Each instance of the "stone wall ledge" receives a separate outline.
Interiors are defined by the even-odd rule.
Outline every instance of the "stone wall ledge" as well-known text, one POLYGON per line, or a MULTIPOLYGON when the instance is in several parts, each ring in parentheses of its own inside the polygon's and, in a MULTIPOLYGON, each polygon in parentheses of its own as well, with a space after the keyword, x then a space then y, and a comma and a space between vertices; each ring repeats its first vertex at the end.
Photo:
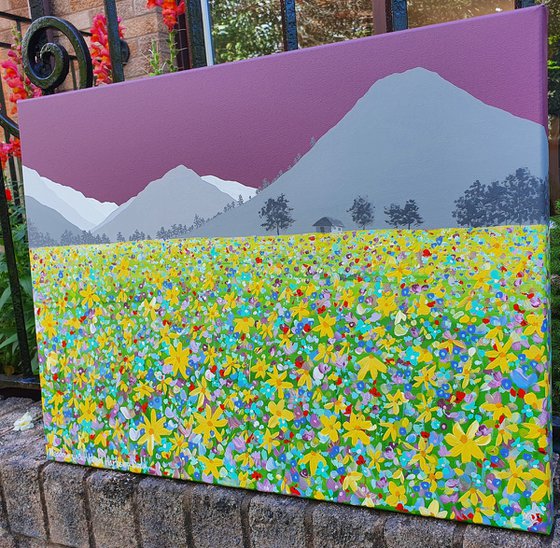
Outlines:
MULTIPOLYGON (((47 461, 44 452, 40 404, 19 398, 0 399, 0 548, 136 548, 406 548, 517 548, 560 547, 560 514, 556 511, 554 532, 549 537, 395 513, 195 483, 109 471, 47 461), (13 432, 12 423, 28 410, 34 418, 35 428, 22 432, 13 432)), ((560 500, 560 473, 555 466, 554 487, 556 500, 560 500)))

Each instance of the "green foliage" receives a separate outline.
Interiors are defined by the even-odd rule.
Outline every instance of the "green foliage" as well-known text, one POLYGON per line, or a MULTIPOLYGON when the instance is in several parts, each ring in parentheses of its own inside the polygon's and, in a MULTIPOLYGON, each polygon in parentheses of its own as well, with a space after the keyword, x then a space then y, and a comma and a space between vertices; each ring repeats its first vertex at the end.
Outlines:
POLYGON ((221 63, 269 54, 281 51, 282 47, 281 18, 280 5, 277 0, 212 0, 210 4, 213 24, 213 34, 216 62, 221 63))
MULTIPOLYGON (((25 323, 32 359, 32 368, 34 372, 38 371, 33 302, 33 297, 25 216, 23 208, 13 206, 11 210, 12 232, 19 274, 19 280, 23 302, 25 323)), ((20 372, 22 367, 19 351, 19 347, 12 303, 12 299, 7 267, 4 251, 0 255, 0 363, 6 374, 10 374, 20 372)))

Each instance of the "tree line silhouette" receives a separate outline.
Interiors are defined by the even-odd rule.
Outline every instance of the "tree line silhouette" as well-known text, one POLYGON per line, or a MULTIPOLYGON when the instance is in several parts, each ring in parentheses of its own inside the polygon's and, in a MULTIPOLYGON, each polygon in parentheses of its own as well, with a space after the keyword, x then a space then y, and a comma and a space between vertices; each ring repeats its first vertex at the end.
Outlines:
POLYGON ((515 173, 507 176, 502 180, 484 184, 477 180, 455 202, 456 207, 452 214, 460 226, 475 227, 498 225, 543 223, 547 221, 549 203, 548 190, 548 180, 534 177, 527 168, 518 168, 515 173))

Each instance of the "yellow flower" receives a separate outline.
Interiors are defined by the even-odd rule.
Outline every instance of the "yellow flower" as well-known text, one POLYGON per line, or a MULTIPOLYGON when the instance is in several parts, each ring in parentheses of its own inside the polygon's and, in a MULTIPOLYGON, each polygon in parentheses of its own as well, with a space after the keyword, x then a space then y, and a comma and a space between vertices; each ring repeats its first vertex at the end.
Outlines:
POLYGON ((237 306, 237 294, 232 292, 233 293, 227 293, 225 297, 224 298, 226 304, 229 309, 231 310, 237 306))
POLYGON ((405 504, 407 500, 405 487, 401 484, 397 484, 391 480, 388 485, 389 492, 389 496, 387 496, 386 501, 387 504, 395 508, 399 503, 405 504))
POLYGON ((305 464, 309 463, 310 471, 312 476, 315 476, 317 469, 319 463, 326 465, 326 461, 320 452, 316 451, 311 451, 306 453, 301 460, 302 463, 305 464))
POLYGON ((95 402, 88 398, 87 399, 79 403, 78 406, 80 413, 78 420, 78 422, 91 421, 95 421, 95 412, 97 408, 95 402))
POLYGON ((324 428, 320 431, 320 435, 327 437, 334 443, 338 441, 341 423, 337 419, 336 414, 329 417, 325 415, 320 416, 320 421, 324 428))
POLYGON ((147 444, 148 455, 152 455, 154 450, 154 446, 160 443, 163 437, 168 435, 172 432, 165 427, 164 424, 166 419, 163 416, 161 419, 157 419, 156 411, 152 408, 150 419, 145 416, 143 418, 143 422, 139 428, 144 430, 144 434, 138 440, 139 444, 147 444))
POLYGON ((153 322, 158 318, 157 310, 158 312, 159 305, 154 297, 149 301, 146 299, 142 302, 139 308, 141 308, 144 310, 143 315, 145 317, 150 317, 153 322))
POLYGON ((197 424, 193 431, 198 434, 202 434, 204 443, 208 443, 213 434, 219 443, 222 439, 223 435, 220 429, 227 424, 227 419, 222 419, 220 418, 223 413, 223 411, 219 406, 213 414, 211 407, 208 405, 205 410, 205 414, 198 413, 194 413, 193 416, 197 424))
POLYGON ((255 378, 262 378, 264 379, 266 375, 268 366, 266 361, 262 359, 258 359, 256 363, 252 366, 251 367, 251 371, 255 373, 255 378))
POLYGON ((485 495, 479 492, 480 503, 475 507, 475 511, 473 519, 473 523, 483 523, 483 516, 491 517, 495 513, 495 509, 496 501, 494 495, 485 495))
POLYGON ((500 401, 496 403, 490 402, 486 402, 480 406, 482 410, 483 409, 492 413, 493 415, 493 420, 498 420, 502 415, 507 418, 512 418, 512 412, 508 405, 503 403, 500 401))
MULTIPOLYGON (((424 473, 428 473, 434 468, 437 461, 437 457, 431 454, 434 448, 425 438, 421 437, 418 442, 418 446, 416 452, 410 460, 409 465, 416 463, 418 463, 421 469, 424 473)), ((414 451, 415 447, 405 442, 405 446, 414 451)))
POLYGON ((269 451, 278 446, 280 442, 277 438, 279 434, 276 432, 272 432, 268 428, 263 436, 262 447, 269 451))
POLYGON ((548 500, 550 497, 550 486, 551 482, 550 463, 546 463, 544 471, 539 469, 535 468, 529 471, 533 479, 541 482, 539 486, 531 495, 531 500, 537 503, 541 501, 546 495, 548 500))
POLYGON ((450 433, 445 436, 445 441, 451 448, 450 455, 454 457, 461 455, 462 463, 471 462, 472 458, 483 459, 484 455, 479 447, 487 445, 490 441, 490 436, 476 436, 479 426, 478 421, 473 421, 465 433, 458 422, 455 422, 453 426, 453 433, 450 433))
POLYGON ((130 264, 129 260, 125 257, 120 261, 118 265, 115 266, 115 272, 117 276, 117 278, 124 278, 129 276, 130 272, 130 264))
POLYGON ((418 387, 424 385, 429 386, 433 385, 435 378, 435 373, 436 367, 435 365, 431 367, 425 366, 420 370, 420 374, 414 377, 415 382, 414 383, 414 387, 418 387))
POLYGON ((526 316, 525 319, 527 325, 524 330, 524 335, 531 335, 536 333, 540 333, 542 328, 543 322, 543 317, 532 313, 526 316))
POLYGON ((349 471, 345 477, 343 483, 343 489, 346 490, 350 489, 355 492, 359 488, 357 483, 364 475, 357 471, 349 471))
POLYGON ((345 438, 350 438, 354 446, 360 440, 365 446, 370 442, 370 438, 365 432, 373 428, 373 424, 369 421, 361 414, 355 414, 353 411, 350 417, 343 426, 347 433, 343 434, 345 438))
POLYGON ((179 341, 176 347, 171 346, 169 349, 169 356, 163 361, 167 365, 171 365, 173 368, 173 375, 179 375, 184 378, 188 377, 187 376, 186 370, 188 363, 188 359, 191 353, 190 349, 188 347, 183 349, 181 341, 180 343, 179 341))
POLYGON ((524 435, 525 438, 532 440, 537 439, 538 447, 542 449, 546 447, 548 443, 548 437, 547 428, 535 423, 527 422, 520 425, 528 430, 524 435))
POLYGON ((319 317, 319 324, 313 328, 314 331, 318 331, 320 336, 325 336, 329 338, 333 337, 334 333, 332 326, 336 324, 336 319, 332 317, 327 314, 324 316, 319 317))
POLYGON ((277 404, 271 401, 268 405, 268 409, 271 415, 269 422, 269 426, 272 428, 276 427, 279 423, 280 419, 281 420, 291 421, 294 417, 294 413, 289 410, 285 408, 285 402, 282 400, 277 404))
POLYGON ((513 494, 517 489, 523 492, 525 489, 525 481, 532 479, 532 473, 529 471, 524 471, 521 464, 518 465, 513 459, 508 460, 509 469, 496 472, 496 476, 502 479, 508 479, 506 490, 509 494, 513 494))
POLYGON ((405 403, 406 399, 403 392, 399 390, 394 394, 387 394, 388 403, 384 405, 384 408, 389 409, 390 413, 395 415, 399 414, 400 409, 401 405, 405 403))
POLYGON ((385 316, 389 316, 391 312, 397 308, 395 301, 395 295, 390 294, 379 297, 377 301, 377 306, 380 312, 385 316))
MULTIPOLYGON (((57 323, 54 319, 53 315, 49 312, 45 311, 41 319, 39 315, 39 323, 48 337, 54 337, 57 332, 57 323)), ((78 321, 79 324, 78 327, 81 325, 78 321)))
POLYGON ((220 469, 223 465, 223 459, 216 457, 212 459, 204 456, 198 456, 199 460, 206 466, 203 472, 206 475, 211 475, 218 479, 220 476, 220 469))
POLYGON ((297 317, 299 321, 300 320, 309 316, 309 312, 308 308, 305 303, 300 303, 295 306, 290 309, 290 310, 294 315, 294 317, 297 317))
POLYGON ((88 286, 86 288, 80 291, 80 295, 83 297, 82 300, 82 304, 87 304, 88 307, 91 308, 95 302, 99 302, 99 298, 92 289, 88 286))
POLYGON ((510 371, 510 363, 515 361, 517 358, 515 354, 509 353, 513 341, 512 337, 504 344, 498 341, 495 342, 495 346, 496 350, 487 351, 487 355, 491 360, 488 366, 489 369, 499 368, 504 375, 510 371))
POLYGON ((360 366, 360 369, 358 373, 358 380, 363 380, 369 372, 370 377, 371 376, 372 380, 376 380, 379 373, 381 372, 383 373, 387 371, 387 365, 381 361, 373 355, 370 355, 363 358, 357 362, 360 366))
POLYGON ((269 373, 269 377, 266 381, 269 385, 275 388, 279 398, 282 399, 284 396, 284 389, 293 387, 290 383, 284 380, 287 375, 287 371, 279 373, 275 365, 272 373, 269 373))
POLYGON ((435 498, 427 508, 423 506, 419 508, 420 514, 424 516, 429 516, 439 518, 444 518, 447 516, 447 512, 444 509, 440 510, 439 502, 435 498))
POLYGON ((234 320, 235 328, 235 332, 244 334, 248 334, 251 328, 254 324, 254 319, 250 317, 242 317, 240 318, 235 318, 234 320))

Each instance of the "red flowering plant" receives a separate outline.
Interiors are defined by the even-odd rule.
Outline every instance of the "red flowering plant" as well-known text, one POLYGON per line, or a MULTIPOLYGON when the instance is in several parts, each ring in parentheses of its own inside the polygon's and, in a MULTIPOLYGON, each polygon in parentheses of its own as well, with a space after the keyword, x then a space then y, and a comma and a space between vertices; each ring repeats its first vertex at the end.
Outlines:
MULTIPOLYGON (((22 194, 22 174, 20 142, 18 138, 6 136, 4 142, 0 141, 0 168, 5 173, 6 199, 8 200, 14 247, 23 302, 25 323, 32 357, 32 370, 37 371, 34 316, 30 276, 29 251, 27 240, 27 225, 24 207, 19 198, 22 194)), ((11 292, 8 280, 8 271, 5 259, 5 253, 0 253, 0 370, 7 374, 17 373, 21 366, 21 361, 10 296, 11 292)), ((17 120, 17 104, 21 100, 42 95, 42 90, 33 84, 25 74, 22 58, 22 37, 19 31, 13 30, 14 39, 6 59, 0 63, 0 70, 9 105, 7 110, 9 115, 17 120)), ((91 44, 90 48, 96 85, 112 83, 112 74, 107 32, 107 23, 104 15, 100 14, 94 17, 91 32, 91 44)), ((119 21, 119 37, 124 38, 124 30, 119 21)), ((0 233, 0 244, 3 242, 0 233)), ((35 229, 30 225, 29 230, 35 229)))
POLYGON ((168 31, 168 38, 169 60, 161 64, 160 54, 154 41, 152 42, 152 46, 150 52, 150 74, 153 75, 161 74, 165 72, 176 72, 178 69, 176 61, 177 50, 176 43, 176 29, 178 17, 185 13, 185 2, 182 0, 177 4, 177 0, 147 0, 147 8, 161 8, 162 12, 163 21, 168 31))
MULTIPOLYGON (((98 14, 94 16, 91 31, 90 48, 92 59, 94 76, 96 85, 112 83, 112 71, 108 37, 107 26, 107 20, 104 14, 98 14)), ((121 18, 118 19, 119 27, 119 38, 124 39, 124 28, 121 23, 121 18)))
MULTIPOLYGON (((17 29, 13 29, 13 43, 8 53, 8 58, 1 62, 0 66, 3 70, 3 81, 5 85, 9 89, 8 98, 10 105, 9 114, 13 116, 17 116, 17 105, 18 101, 29 98, 41 96, 42 92, 41 89, 34 85, 25 74, 23 66, 22 53, 22 35, 17 29)), ((0 144, 0 164, 3 171, 5 169, 10 158, 20 159, 21 155, 20 139, 12 136, 0 144)), ((11 202, 14 192, 19 190, 17 187, 17 182, 6 178, 7 182, 11 183, 12 187, 7 189, 6 195, 11 202)), ((13 164, 21 170, 20 161, 13 164)))

